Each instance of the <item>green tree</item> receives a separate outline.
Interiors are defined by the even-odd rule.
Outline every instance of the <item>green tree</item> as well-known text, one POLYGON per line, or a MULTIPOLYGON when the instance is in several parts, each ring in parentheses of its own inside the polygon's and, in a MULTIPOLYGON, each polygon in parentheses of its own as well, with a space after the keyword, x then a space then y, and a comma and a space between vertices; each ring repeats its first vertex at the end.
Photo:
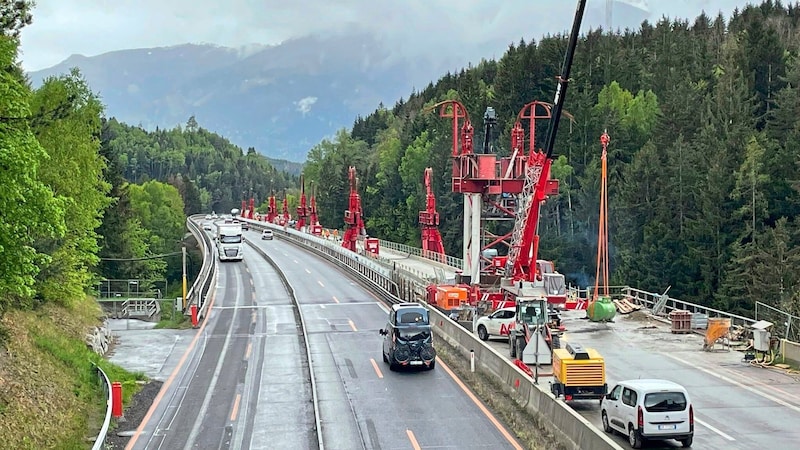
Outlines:
POLYGON ((49 239, 45 236, 38 238, 36 248, 51 257, 50 261, 42 265, 37 289, 44 300, 58 300, 66 302, 82 298, 82 293, 94 283, 93 267, 98 263, 97 254, 99 250, 97 230, 101 222, 103 212, 110 202, 108 195, 111 186, 102 176, 107 163, 99 154, 99 140, 95 137, 100 134, 102 106, 76 69, 68 75, 48 78, 34 94, 31 104, 33 114, 32 127, 37 139, 46 150, 47 156, 40 162, 39 177, 51 188, 65 207, 65 234, 57 239, 49 239))
POLYGON ((18 68, 16 63, 17 45, 14 40, 0 37, 0 138, 3 147, 0 151, 0 231, 0 300, 0 310, 5 308, 13 295, 21 300, 34 294, 34 280, 41 264, 46 263, 49 257, 36 251, 34 237, 61 238, 64 234, 64 203, 62 199, 55 198, 52 191, 39 177, 40 162, 47 158, 47 154, 36 139, 29 126, 31 93, 17 76, 18 68))

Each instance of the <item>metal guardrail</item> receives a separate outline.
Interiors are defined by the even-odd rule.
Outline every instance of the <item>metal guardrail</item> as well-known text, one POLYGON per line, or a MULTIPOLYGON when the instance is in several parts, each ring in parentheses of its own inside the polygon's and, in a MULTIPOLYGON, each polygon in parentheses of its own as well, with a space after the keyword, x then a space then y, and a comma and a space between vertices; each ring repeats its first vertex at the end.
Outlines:
POLYGON ((98 373, 107 399, 107 408, 103 424, 92 447, 92 450, 100 450, 105 448, 105 443, 110 423, 112 412, 111 384, 106 374, 100 367, 93 363, 92 364, 98 373))
POLYGON ((206 311, 206 306, 205 302, 210 290, 216 269, 216 261, 211 240, 208 235, 197 223, 203 219, 204 215, 195 215, 187 218, 187 227, 201 245, 203 249, 203 262, 199 274, 194 283, 187 292, 187 309, 183 314, 189 314, 189 306, 193 305, 197 305, 199 318, 205 317, 206 311))

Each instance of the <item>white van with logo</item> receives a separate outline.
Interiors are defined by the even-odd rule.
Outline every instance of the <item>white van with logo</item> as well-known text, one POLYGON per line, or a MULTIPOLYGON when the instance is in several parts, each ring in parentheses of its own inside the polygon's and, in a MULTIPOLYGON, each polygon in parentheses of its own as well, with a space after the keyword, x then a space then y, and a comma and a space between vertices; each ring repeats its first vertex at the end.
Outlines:
POLYGON ((692 445, 694 429, 694 411, 688 392, 683 386, 667 380, 655 379, 638 379, 619 382, 601 401, 601 417, 604 430, 609 433, 618 432, 627 436, 631 447, 639 449, 645 441, 676 439, 686 448, 692 445))

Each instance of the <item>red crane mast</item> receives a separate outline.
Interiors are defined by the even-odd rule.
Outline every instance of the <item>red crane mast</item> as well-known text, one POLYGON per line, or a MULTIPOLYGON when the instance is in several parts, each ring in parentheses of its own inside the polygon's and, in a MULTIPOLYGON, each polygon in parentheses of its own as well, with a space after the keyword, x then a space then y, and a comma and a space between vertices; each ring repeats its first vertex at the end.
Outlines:
POLYGON ((353 166, 349 166, 349 181, 350 185, 349 206, 344 215, 345 231, 343 237, 342 246, 352 251, 357 252, 356 243, 360 235, 366 235, 362 215, 360 197, 358 193, 358 181, 356 175, 356 168, 353 166))
POLYGON ((296 210, 297 214, 296 229, 302 231, 306 224, 306 220, 309 215, 309 211, 307 205, 307 201, 305 193, 304 184, 304 178, 302 174, 300 178, 301 184, 301 192, 300 203, 296 210))
POLYGON ((312 180, 311 189, 311 193, 309 213, 310 221, 310 230, 312 234, 318 236, 322 235, 322 228, 319 222, 318 217, 316 202, 315 193, 315 188, 312 180))
POLYGON ((436 210, 436 199, 433 193, 431 182, 432 174, 432 168, 429 167, 425 169, 424 176, 426 191, 426 209, 419 212, 419 221, 422 231, 422 244, 423 256, 430 257, 430 253, 435 253, 440 255, 444 255, 444 249, 441 235, 438 228, 439 224, 439 214, 436 210))

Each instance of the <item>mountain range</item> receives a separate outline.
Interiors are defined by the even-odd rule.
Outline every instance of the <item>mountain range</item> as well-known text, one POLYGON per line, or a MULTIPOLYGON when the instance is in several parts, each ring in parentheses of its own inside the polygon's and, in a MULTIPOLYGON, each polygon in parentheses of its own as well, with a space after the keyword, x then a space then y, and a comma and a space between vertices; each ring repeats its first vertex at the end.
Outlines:
MULTIPOLYGON (((290 40, 274 46, 256 45, 234 48, 205 44, 188 44, 166 47, 121 50, 90 57, 73 55, 53 67, 28 73, 34 88, 49 76, 66 73, 76 66, 106 106, 106 115, 149 130, 184 125, 192 115, 200 126, 222 135, 244 149, 252 147, 272 160, 303 162, 310 148, 343 127, 350 127, 357 116, 370 114, 382 103, 390 107, 401 98, 407 98, 414 88, 420 90, 443 75, 447 69, 456 70, 469 64, 449 55, 431 55, 427 58, 411 58, 396 50, 396 45, 366 31, 350 30, 342 33, 317 34, 290 40)), ((615 23, 638 24, 648 13, 629 6, 623 14, 615 13, 615 23)), ((512 35, 507 43, 519 42, 512 35)))

